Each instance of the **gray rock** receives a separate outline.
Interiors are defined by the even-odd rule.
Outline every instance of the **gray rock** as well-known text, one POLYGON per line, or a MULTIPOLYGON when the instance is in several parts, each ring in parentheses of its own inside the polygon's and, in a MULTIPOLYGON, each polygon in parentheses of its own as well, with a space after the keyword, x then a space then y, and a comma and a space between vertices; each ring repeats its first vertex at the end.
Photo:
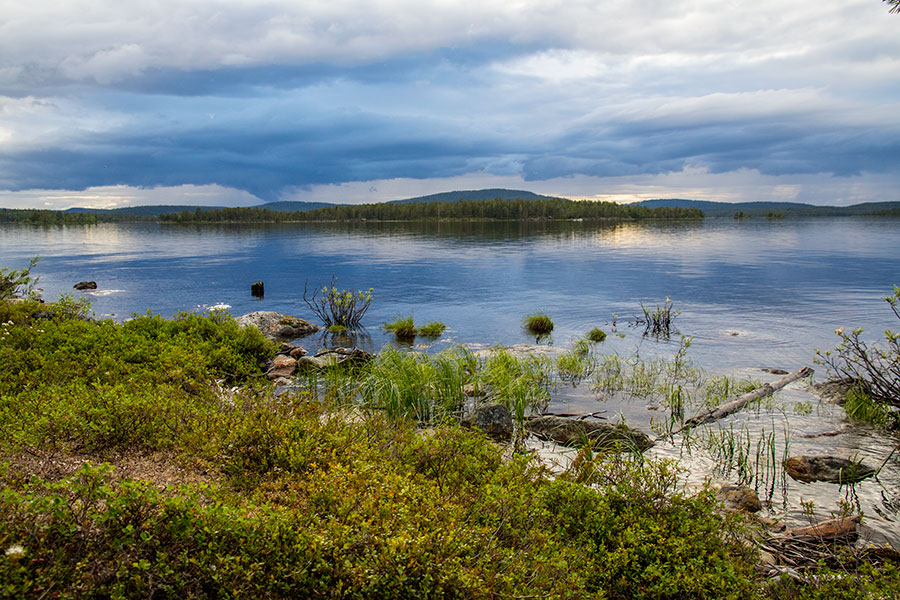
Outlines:
POLYGON ((239 325, 243 327, 251 325, 257 328, 268 338, 277 342, 290 340, 305 336, 320 330, 321 327, 299 318, 282 314, 272 311, 257 311, 240 316, 236 320, 239 325))
POLYGON ((783 464, 787 474, 797 481, 808 482, 822 481, 841 484, 854 483, 869 477, 875 473, 875 469, 851 460, 830 456, 801 456, 788 457, 783 464))
POLYGON ((511 439, 513 432, 513 423, 512 416, 509 409, 504 405, 495 403, 481 405, 476 407, 467 423, 496 439, 505 440, 511 439))
POLYGON ((526 429, 533 434, 569 447, 580 447, 587 444, 596 449, 613 448, 617 446, 624 450, 636 450, 643 451, 653 446, 654 442, 645 433, 622 424, 613 424, 602 422, 572 419, 563 417, 545 415, 529 419, 526 423, 526 429))
POLYGON ((95 281, 84 281, 76 283, 73 287, 73 289, 80 290, 93 290, 97 289, 98 285, 95 281))

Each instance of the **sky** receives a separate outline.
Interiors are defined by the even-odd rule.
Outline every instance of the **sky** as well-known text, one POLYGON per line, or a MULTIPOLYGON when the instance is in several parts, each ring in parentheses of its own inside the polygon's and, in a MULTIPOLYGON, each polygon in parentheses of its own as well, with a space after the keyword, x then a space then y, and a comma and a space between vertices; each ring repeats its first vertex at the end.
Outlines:
POLYGON ((822 0, 814 4, 767 0, 365 0, 0 0, 0 208, 110 207, 149 204, 248 206, 276 200, 374 202, 453 190, 506 187, 565 197, 622 201, 672 197, 727 201, 789 201, 831 205, 900 200, 900 19, 880 0, 822 0))

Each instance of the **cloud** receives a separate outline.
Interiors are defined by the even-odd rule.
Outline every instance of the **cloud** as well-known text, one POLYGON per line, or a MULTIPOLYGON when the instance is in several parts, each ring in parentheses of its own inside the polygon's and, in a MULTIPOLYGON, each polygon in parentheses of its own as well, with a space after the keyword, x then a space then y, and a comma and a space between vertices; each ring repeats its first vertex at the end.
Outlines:
POLYGON ((895 173, 900 132, 900 92, 894 74, 900 66, 897 22, 878 2, 825 0, 814 8, 769 0, 727 5, 710 0, 642 3, 545 0, 433 2, 407 0, 226 2, 159 0, 60 2, 7 3, 0 29, 0 190, 83 189, 107 186, 171 189, 216 185, 271 200, 307 189, 372 181, 445 181, 513 178, 533 184, 570 178, 593 182, 634 176, 648 182, 700 168, 709 174, 757 173, 759 177, 843 177, 854 181, 895 173))

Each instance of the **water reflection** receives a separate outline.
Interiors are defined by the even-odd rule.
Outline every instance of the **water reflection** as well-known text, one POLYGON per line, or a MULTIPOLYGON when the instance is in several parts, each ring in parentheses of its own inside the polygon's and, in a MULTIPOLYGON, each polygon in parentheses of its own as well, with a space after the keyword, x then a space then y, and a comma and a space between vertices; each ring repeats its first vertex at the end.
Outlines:
MULTIPOLYGON (((391 341, 376 326, 399 315, 447 322, 456 342, 526 342, 519 320, 528 312, 547 311, 557 323, 553 338, 562 345, 595 326, 606 327, 614 314, 624 319, 639 312, 638 302, 657 303, 670 296, 682 312, 677 324, 680 331, 695 338, 693 355, 715 367, 736 368, 764 365, 791 368, 810 362, 813 348, 830 348, 836 327, 859 325, 879 333, 889 317, 879 300, 900 278, 900 220, 818 219, 769 222, 713 219, 684 223, 484 222, 237 225, 110 224, 45 228, 13 226, 0 227, 0 245, 6 265, 21 265, 34 253, 44 258, 38 268, 47 297, 70 292, 72 283, 86 279, 98 280, 102 289, 124 291, 93 298, 96 312, 123 316, 148 309, 165 314, 225 303, 237 314, 262 308, 305 315, 301 298, 304 281, 319 284, 336 274, 342 287, 375 289, 376 299, 367 320, 375 347, 391 341), (249 285, 258 280, 266 281, 266 298, 261 301, 250 297, 249 285)), ((646 344, 630 331, 624 339, 611 336, 605 344, 612 351, 669 352, 665 344, 646 344)))

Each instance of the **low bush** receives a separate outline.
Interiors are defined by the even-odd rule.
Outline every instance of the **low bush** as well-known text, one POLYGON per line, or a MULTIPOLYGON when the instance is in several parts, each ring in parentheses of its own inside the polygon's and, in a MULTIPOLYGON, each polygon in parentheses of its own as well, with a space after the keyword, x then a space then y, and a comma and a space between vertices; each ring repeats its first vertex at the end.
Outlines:
POLYGON ((373 289, 355 291, 344 289, 338 290, 335 285, 337 278, 332 276, 330 284, 319 289, 315 289, 309 294, 307 281, 304 288, 303 298, 308 307, 322 320, 326 327, 337 325, 350 329, 358 328, 373 299, 373 289))
MULTIPOLYGON (((892 411, 900 410, 900 332, 894 332, 889 329, 885 330, 883 345, 867 342, 862 335, 864 330, 856 329, 849 332, 842 327, 835 331, 841 341, 837 348, 824 352, 816 351, 818 363, 825 365, 836 378, 855 381, 857 391, 866 395, 874 402, 892 411)), ((900 320, 900 286, 895 286, 892 295, 883 298, 895 316, 900 320)))
POLYGON ((37 295, 35 288, 38 281, 37 277, 31 275, 31 271, 36 265, 39 259, 36 255, 29 262, 29 266, 18 270, 12 270, 7 267, 0 267, 0 301, 18 298, 35 298, 37 295))

